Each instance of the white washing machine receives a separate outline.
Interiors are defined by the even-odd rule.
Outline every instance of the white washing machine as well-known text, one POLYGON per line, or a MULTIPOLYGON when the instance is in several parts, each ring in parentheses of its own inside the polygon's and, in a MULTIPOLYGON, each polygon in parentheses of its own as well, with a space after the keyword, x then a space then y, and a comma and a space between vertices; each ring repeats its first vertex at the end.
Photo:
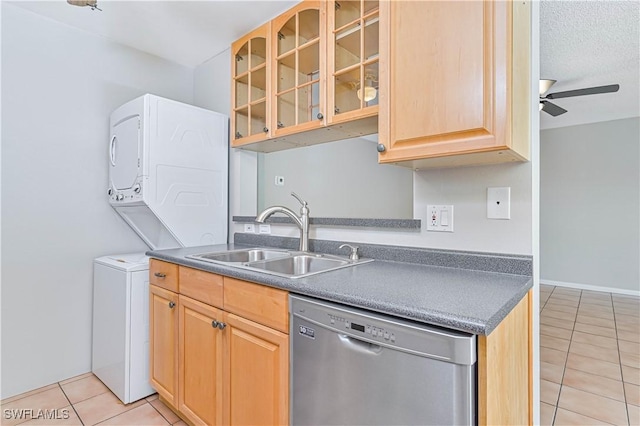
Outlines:
POLYGON ((94 260, 93 331, 92 372, 124 403, 130 403, 155 393, 149 382, 149 258, 143 253, 133 253, 120 255, 104 256, 94 260))

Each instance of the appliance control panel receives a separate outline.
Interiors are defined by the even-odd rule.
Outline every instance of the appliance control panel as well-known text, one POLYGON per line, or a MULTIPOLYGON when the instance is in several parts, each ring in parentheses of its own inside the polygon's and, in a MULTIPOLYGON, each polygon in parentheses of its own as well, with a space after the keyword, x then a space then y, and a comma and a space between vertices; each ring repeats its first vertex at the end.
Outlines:
POLYGON ((124 190, 118 190, 110 186, 107 191, 110 203, 114 204, 125 203, 129 203, 142 200, 143 198, 143 187, 142 183, 139 179, 132 187, 124 190))
POLYGON ((396 334, 391 330, 385 329, 378 324, 374 325, 368 323, 363 319, 362 321, 350 319, 328 313, 329 320, 329 324, 343 328, 352 332, 359 332, 363 336, 381 341, 388 341, 394 343, 396 342, 396 334))

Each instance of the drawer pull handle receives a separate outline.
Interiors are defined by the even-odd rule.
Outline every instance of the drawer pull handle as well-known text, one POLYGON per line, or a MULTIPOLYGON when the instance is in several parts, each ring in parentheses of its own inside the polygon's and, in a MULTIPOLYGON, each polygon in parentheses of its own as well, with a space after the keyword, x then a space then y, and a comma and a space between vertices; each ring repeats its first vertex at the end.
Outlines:
POLYGON ((217 321, 218 320, 213 320, 212 323, 212 327, 217 328, 221 330, 222 330, 226 327, 226 323, 217 321))
POLYGON ((165 278, 166 276, 166 274, 159 272, 155 272, 154 275, 159 278, 165 278))
POLYGON ((175 302, 171 301, 170 301, 168 305, 172 310, 175 306, 176 305, 175 302))

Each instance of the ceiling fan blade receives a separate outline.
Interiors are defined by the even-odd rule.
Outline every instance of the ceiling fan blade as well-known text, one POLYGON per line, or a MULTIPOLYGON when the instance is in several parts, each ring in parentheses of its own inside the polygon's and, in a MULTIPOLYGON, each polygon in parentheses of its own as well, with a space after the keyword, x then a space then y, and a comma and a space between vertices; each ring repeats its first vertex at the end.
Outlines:
POLYGON ((616 92, 620 89, 618 84, 613 85, 602 86, 559 92, 549 94, 543 98, 547 99, 554 99, 595 94, 616 92))
POLYGON ((551 115, 555 117, 556 116, 563 114, 567 112, 568 111, 548 101, 541 100, 541 104, 543 105, 542 110, 551 115))

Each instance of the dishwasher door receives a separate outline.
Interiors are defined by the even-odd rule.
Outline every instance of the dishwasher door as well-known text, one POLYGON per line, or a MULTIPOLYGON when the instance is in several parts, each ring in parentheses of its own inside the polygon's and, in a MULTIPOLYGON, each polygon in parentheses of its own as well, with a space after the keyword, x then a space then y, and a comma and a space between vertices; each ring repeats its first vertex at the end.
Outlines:
POLYGON ((436 328, 322 301, 290 295, 291 335, 291 365, 290 408, 292 425, 452 425, 476 423, 476 341, 473 335, 436 328))

